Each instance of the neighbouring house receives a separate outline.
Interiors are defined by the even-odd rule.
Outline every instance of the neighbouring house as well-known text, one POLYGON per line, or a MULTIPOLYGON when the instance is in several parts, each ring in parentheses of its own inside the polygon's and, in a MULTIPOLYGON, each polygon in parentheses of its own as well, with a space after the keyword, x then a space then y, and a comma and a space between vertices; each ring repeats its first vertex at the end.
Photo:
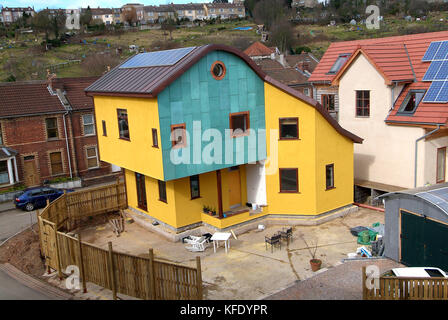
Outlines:
POLYGON ((24 13, 28 15, 29 16, 34 16, 36 13, 32 7, 13 7, 15 8, 8 7, 4 7, 1 9, 0 16, 0 22, 2 22, 5 24, 9 24, 15 22, 20 18, 22 18, 24 13))
POLYGON ((33 81, 6 83, 0 83, 0 188, 7 188, 17 184, 24 184, 28 186, 39 185, 45 181, 63 177, 81 177, 87 184, 111 174, 111 166, 99 160, 95 122, 92 99, 84 95, 84 88, 92 83, 98 77, 84 78, 56 78, 50 77, 48 81, 33 81))
POLYGON ((439 32, 335 43, 331 44, 310 78, 315 88, 315 98, 330 110, 336 112, 339 123, 344 127, 365 139, 364 144, 355 146, 355 167, 356 201, 363 201, 370 196, 374 198, 378 194, 445 182, 446 178, 446 149, 448 145, 448 96, 443 79, 448 79, 445 52, 448 47, 448 32, 439 32), (427 52, 437 55, 435 61, 426 59, 427 52))
POLYGON ((308 81, 308 80, 312 72, 319 62, 311 53, 302 53, 298 55, 291 55, 285 56, 275 47, 268 47, 260 42, 255 42, 244 51, 260 68, 270 76, 290 87, 303 93, 308 96, 312 97, 313 87, 308 81))
POLYGON ((296 225, 317 217, 334 217, 353 210, 353 144, 362 142, 361 138, 345 130, 314 100, 272 78, 263 71, 246 55, 234 48, 222 45, 201 46, 138 54, 108 72, 85 90, 94 100, 101 160, 124 168, 129 209, 133 214, 147 216, 177 233, 205 224, 218 230, 274 217, 296 225))
POLYGON ((111 25, 115 23, 115 18, 113 9, 109 8, 103 8, 97 7, 99 8, 91 8, 92 19, 95 23, 96 22, 102 23, 106 25, 111 25))
POLYGON ((385 250, 384 254, 387 257, 411 267, 437 267, 443 270, 448 270, 448 254, 445 241, 448 237, 448 183, 389 193, 379 197, 385 202, 385 232, 384 236, 385 250))

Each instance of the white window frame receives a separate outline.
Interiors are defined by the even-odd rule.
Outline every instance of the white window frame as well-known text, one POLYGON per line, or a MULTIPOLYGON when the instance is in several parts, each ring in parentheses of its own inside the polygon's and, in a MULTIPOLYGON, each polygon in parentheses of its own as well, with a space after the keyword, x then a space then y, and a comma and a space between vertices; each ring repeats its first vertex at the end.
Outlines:
POLYGON ((100 164, 99 166, 98 151, 98 150, 97 146, 89 146, 85 148, 86 156, 87 168, 88 170, 93 169, 99 168, 100 164), (89 159, 92 159, 95 158, 97 163, 98 164, 94 167, 89 167, 89 159), (94 149, 95 151, 95 156, 93 156, 89 157, 88 152, 89 149, 94 149))
POLYGON ((94 116, 93 114, 83 114, 82 116, 83 130, 84 136, 94 136, 96 133, 95 125, 94 116), (91 133, 86 133, 86 126, 92 126, 93 130, 93 132, 91 133), (85 116, 91 116, 92 118, 92 123, 87 123, 85 120, 85 116))

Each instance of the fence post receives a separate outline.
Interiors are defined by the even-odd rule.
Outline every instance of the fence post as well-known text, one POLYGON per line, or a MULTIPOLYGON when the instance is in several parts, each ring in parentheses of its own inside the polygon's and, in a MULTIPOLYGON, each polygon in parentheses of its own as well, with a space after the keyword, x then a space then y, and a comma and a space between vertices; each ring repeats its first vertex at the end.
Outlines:
POLYGON ((58 274, 59 280, 62 280, 63 276, 62 275, 62 270, 61 263, 59 245, 58 240, 57 229, 56 224, 53 224, 54 237, 55 241, 55 246, 57 261, 58 274))
POLYGON ((108 266, 111 284, 112 287, 113 297, 114 300, 117 300, 117 291, 116 287, 115 274, 113 262, 113 253, 112 242, 108 242, 109 251, 108 254, 108 259, 109 261, 108 266))
POLYGON ((202 282, 202 278, 201 265, 200 258, 198 255, 196 258, 197 277, 197 284, 198 300, 202 300, 203 299, 202 282))
POLYGON ((367 281, 366 274, 366 268, 364 265, 362 268, 362 290, 363 300, 367 300, 367 294, 366 279, 367 281))
POLYGON ((80 271, 82 282, 83 289, 83 293, 87 293, 86 280, 84 265, 83 255, 82 252, 82 247, 81 234, 78 234, 78 238, 77 236, 78 242, 78 251, 79 255, 80 271))
POLYGON ((156 300, 156 290, 155 292, 156 282, 155 272, 154 261, 154 255, 153 250, 151 247, 149 250, 149 265, 148 284, 148 289, 150 293, 150 299, 155 300, 156 300))

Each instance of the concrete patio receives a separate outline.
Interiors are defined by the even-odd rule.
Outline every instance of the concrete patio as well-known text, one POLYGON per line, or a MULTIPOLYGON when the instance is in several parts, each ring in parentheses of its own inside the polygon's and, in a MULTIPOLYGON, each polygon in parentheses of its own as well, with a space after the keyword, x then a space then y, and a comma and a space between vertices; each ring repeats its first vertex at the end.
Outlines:
POLYGON ((331 268, 340 264, 341 260, 347 257, 347 253, 355 252, 358 247, 357 238, 351 235, 350 228, 357 226, 369 226, 376 222, 384 223, 384 213, 365 209, 359 211, 317 226, 297 226, 293 228, 293 241, 288 245, 283 241, 281 249, 275 247, 272 254, 270 247, 266 251, 265 242, 265 235, 271 235, 282 229, 282 226, 271 226, 262 231, 253 230, 239 235, 237 240, 232 237, 230 250, 227 255, 221 246, 215 254, 212 243, 204 252, 191 253, 185 249, 185 244, 178 242, 171 242, 156 233, 150 232, 135 223, 126 225, 126 231, 118 237, 113 233, 112 228, 108 223, 84 228, 80 231, 84 241, 106 249, 108 241, 112 241, 114 250, 147 257, 149 248, 153 248, 157 259, 188 265, 195 266, 195 257, 200 255, 202 266, 202 275, 204 287, 204 299, 261 299, 267 297, 300 281, 310 278, 316 274, 311 270, 309 262, 311 258, 303 237, 308 244, 318 241, 317 256, 323 261, 322 268, 331 268))

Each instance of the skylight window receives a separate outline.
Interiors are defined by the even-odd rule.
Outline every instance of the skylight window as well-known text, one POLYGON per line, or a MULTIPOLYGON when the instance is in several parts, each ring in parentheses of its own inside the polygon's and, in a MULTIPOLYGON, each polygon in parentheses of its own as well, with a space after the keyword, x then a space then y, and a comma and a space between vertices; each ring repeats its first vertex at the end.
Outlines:
POLYGON ((410 114, 414 113, 420 102, 421 102, 425 92, 424 90, 416 91, 414 90, 409 92, 402 104, 398 112, 401 113, 406 114, 410 114))
POLYGON ((328 73, 331 74, 336 74, 347 61, 350 57, 351 54, 349 53, 342 53, 344 54, 340 54, 338 58, 328 73))

